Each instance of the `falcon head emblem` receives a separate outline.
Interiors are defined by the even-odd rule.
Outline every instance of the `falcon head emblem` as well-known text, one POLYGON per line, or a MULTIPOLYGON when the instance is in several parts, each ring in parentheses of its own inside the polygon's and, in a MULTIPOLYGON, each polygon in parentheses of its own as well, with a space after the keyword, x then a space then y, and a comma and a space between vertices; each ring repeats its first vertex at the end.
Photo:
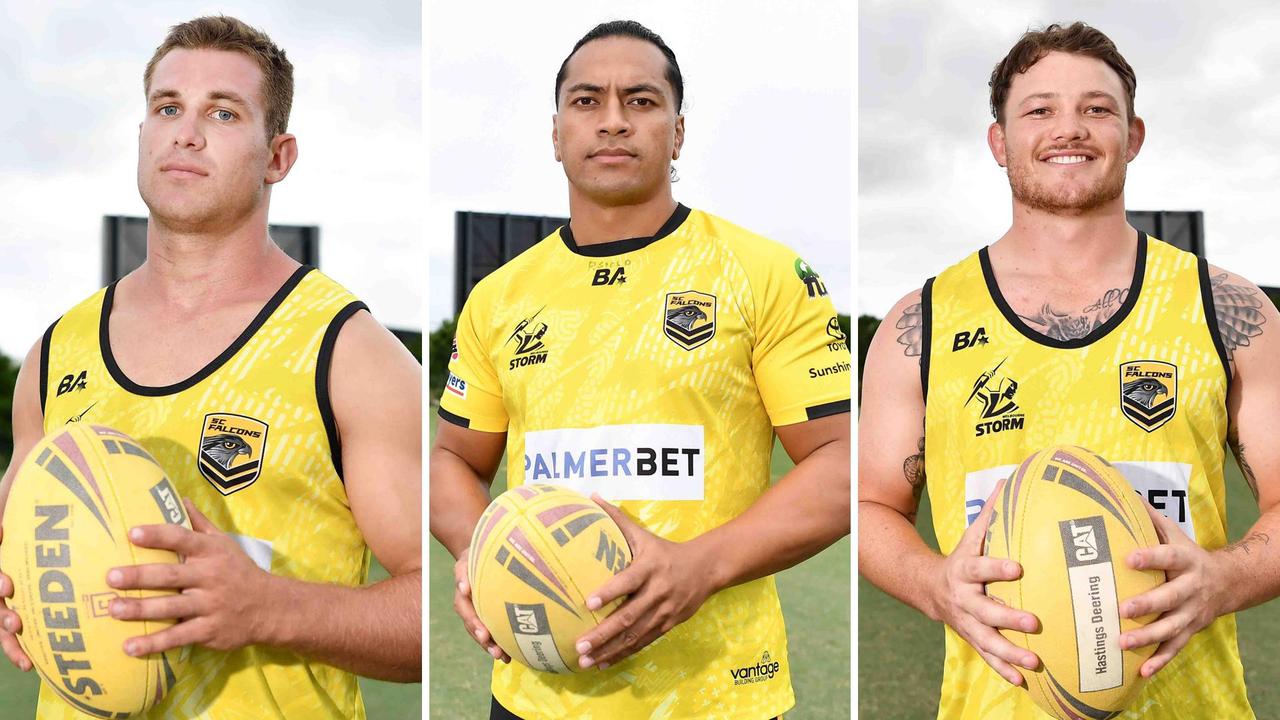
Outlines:
POLYGON ((1153 407, 1157 396, 1168 394, 1168 390, 1164 383, 1154 379, 1144 378, 1126 382, 1122 387, 1122 395, 1148 409, 1153 407))
POLYGON ((223 433, 210 437, 202 438, 201 449, 224 469, 229 469, 237 456, 243 455, 248 456, 252 454, 252 450, 248 443, 239 436, 228 433, 223 433))
POLYGON ((666 320, 670 323, 674 324, 687 331, 691 329, 694 323, 700 320, 704 320, 708 317, 700 308, 691 305, 679 306, 681 307, 669 308, 666 312, 666 320))

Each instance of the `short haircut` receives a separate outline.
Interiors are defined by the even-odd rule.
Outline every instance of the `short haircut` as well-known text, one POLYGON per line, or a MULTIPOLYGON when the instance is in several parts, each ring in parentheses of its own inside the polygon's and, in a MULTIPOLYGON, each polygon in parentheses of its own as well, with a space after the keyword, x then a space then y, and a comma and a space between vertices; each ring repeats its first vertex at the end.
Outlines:
POLYGON ((630 20, 617 20, 599 24, 580 39, 562 63, 556 76, 555 89, 555 104, 559 106, 559 92, 565 79, 568 62, 578 50, 591 41, 612 37, 628 37, 651 43, 659 49, 667 60, 665 77, 673 89, 677 115, 681 111, 684 91, 683 78, 675 54, 665 43, 660 36, 638 22, 630 20))
POLYGON ((144 93, 150 94, 152 76, 156 65, 172 49, 207 49, 239 52, 251 58, 257 63, 263 74, 261 90, 265 114, 265 126, 268 140, 286 132, 293 98, 293 67, 282 50, 264 33, 235 18, 221 15, 201 17, 174 26, 154 53, 147 65, 144 74, 144 93))
POLYGON ((1090 57, 1101 60, 1117 73, 1125 89, 1128 119, 1133 120, 1136 89, 1136 74, 1109 38, 1100 31, 1078 20, 1067 27, 1055 23, 1041 30, 1027 30, 1003 59, 995 66, 989 82, 991 111, 997 122, 1003 125, 1005 121, 1004 107, 1014 75, 1023 73, 1050 52, 1062 52, 1090 57))

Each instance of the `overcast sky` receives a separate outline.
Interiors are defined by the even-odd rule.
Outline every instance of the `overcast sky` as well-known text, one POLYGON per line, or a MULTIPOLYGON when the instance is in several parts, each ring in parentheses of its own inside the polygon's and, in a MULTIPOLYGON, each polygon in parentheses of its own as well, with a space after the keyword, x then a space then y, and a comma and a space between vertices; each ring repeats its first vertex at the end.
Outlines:
POLYGON ((1082 19, 1110 36, 1137 74, 1136 112, 1146 121, 1146 145, 1127 171, 1126 206, 1140 210, 1204 210, 1208 260, 1263 285, 1280 285, 1280 121, 1280 7, 1268 2, 1056 2, 1023 0, 975 4, 957 1, 920 3, 860 0, 858 37, 859 125, 859 312, 882 316, 897 299, 972 251, 997 239, 1009 226, 1011 209, 1007 178, 991 157, 984 137, 990 121, 987 84, 992 69, 1027 27, 1082 19))
POLYGON ((555 73, 575 42, 597 23, 614 19, 637 19, 659 34, 675 52, 685 79, 686 139, 678 167, 677 199, 789 245, 820 272, 841 312, 851 309, 849 249, 852 235, 852 73, 853 3, 843 0, 784 3, 761 0, 610 2, 580 0, 549 3, 432 2, 428 16, 430 209, 426 224, 431 272, 429 327, 452 315, 454 211, 463 210, 567 216, 567 182, 550 145, 555 73))
POLYGON ((6 111, 0 115, 0 292, 0 353, 21 358, 52 320, 101 286, 101 216, 147 214, 136 188, 137 126, 145 109, 141 76, 148 58, 172 25, 204 14, 230 14, 266 31, 295 65, 295 96, 289 130, 299 137, 300 158, 287 179, 273 190, 271 222, 321 226, 321 268, 365 300, 384 325, 420 329, 425 257, 421 244, 423 196, 421 3, 416 0, 232 0, 228 2, 48 3, 0 0, 0 92, 6 111))

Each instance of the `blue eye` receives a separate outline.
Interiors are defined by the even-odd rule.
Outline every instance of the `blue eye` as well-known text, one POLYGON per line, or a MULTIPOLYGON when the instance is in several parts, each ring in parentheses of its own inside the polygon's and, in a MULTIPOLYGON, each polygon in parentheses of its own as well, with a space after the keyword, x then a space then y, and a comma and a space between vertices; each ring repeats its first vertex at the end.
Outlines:
POLYGON ((233 120, 236 116, 230 111, 224 109, 221 109, 214 111, 213 115, 217 119, 225 122, 233 120))
POLYGON ((178 112, 178 108, 175 106, 169 105, 160 108, 158 112, 162 115, 171 117, 176 116, 178 112))

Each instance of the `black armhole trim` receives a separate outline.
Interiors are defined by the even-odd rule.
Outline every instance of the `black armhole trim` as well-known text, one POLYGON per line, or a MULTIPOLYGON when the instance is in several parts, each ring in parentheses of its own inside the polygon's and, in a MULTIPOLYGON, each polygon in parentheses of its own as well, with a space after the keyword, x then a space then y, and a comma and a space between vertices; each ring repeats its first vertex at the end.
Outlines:
POLYGON ((187 390, 211 375, 232 358, 256 333, 293 290, 314 267, 305 265, 298 268, 275 293, 236 340, 206 366, 187 379, 168 386, 146 386, 136 383, 126 376, 118 365, 111 350, 109 334, 109 317, 113 303, 117 282, 113 282, 106 290, 100 315, 99 336, 100 352, 109 374, 121 388, 135 395, 150 397, 161 397, 187 390))
POLYGON ((40 403, 42 418, 45 413, 46 397, 47 396, 49 372, 49 356, 53 333, 57 323, 62 319, 60 318, 51 324, 42 336, 40 354, 39 382, 40 390, 40 403))
POLYGON ((450 423, 460 427, 469 429, 470 421, 469 419, 450 412, 442 407, 439 407, 438 414, 440 418, 450 423))
POLYGON ((843 413, 849 413, 851 410, 851 400, 847 399, 817 405, 806 408, 806 412, 807 420, 813 420, 843 413))
POLYGON ((1217 319, 1216 308, 1213 298, 1207 259, 1200 256, 1197 261, 1201 295, 1207 327, 1220 360, 1226 377, 1228 392, 1233 379, 1229 356, 1225 348, 1217 319))
POLYGON ((685 222, 691 212, 690 208, 678 203, 677 208, 659 230, 651 237, 632 238, 585 246, 579 246, 574 239, 569 223, 559 229, 559 235, 567 249, 577 255, 591 257, 605 257, 619 255, 639 250, 671 234, 685 222))
POLYGON ((921 337, 920 374, 922 397, 927 403, 927 397, 932 334, 932 289, 935 278, 929 278, 924 284, 921 294, 921 337))
POLYGON ((1137 256, 1129 293, 1121 307, 1104 323, 1083 337, 1063 340, 1048 337, 1026 326, 1005 300, 996 282, 987 247, 982 248, 979 253, 981 267, 989 295, 1009 324, 1018 332, 1028 339, 1042 346, 1060 349, 1076 349, 1086 347, 1106 336, 1124 321, 1136 305, 1144 282, 1148 244, 1148 236, 1138 230, 1137 256))
POLYGON ((327 327, 319 349, 315 374, 315 383, 317 403, 329 444, 332 463, 338 478, 344 482, 341 454, 341 442, 331 404, 329 385, 333 351, 338 334, 346 322, 357 312, 361 310, 369 311, 364 302, 353 301, 339 310, 327 327))

